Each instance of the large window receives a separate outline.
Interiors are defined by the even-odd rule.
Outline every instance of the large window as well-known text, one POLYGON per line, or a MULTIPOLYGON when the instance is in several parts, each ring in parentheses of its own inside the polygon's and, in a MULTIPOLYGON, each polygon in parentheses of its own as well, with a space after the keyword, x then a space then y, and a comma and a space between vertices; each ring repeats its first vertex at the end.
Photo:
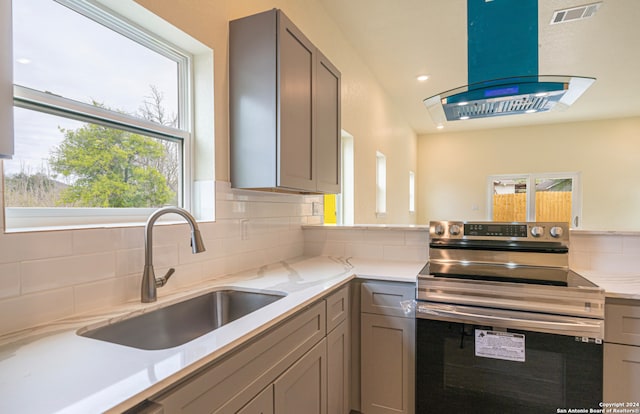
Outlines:
POLYGON ((581 210, 579 173, 541 173, 537 174, 499 175, 489 177, 490 211, 492 221, 527 221, 568 222, 573 227, 578 227, 580 223, 581 210))
POLYGON ((13 42, 14 128, 15 155, 12 160, 4 160, 5 224, 6 229, 105 222, 141 221, 151 209, 166 205, 188 205, 188 191, 191 136, 191 55, 163 39, 144 30, 108 10, 83 0, 13 0, 12 38, 13 42))

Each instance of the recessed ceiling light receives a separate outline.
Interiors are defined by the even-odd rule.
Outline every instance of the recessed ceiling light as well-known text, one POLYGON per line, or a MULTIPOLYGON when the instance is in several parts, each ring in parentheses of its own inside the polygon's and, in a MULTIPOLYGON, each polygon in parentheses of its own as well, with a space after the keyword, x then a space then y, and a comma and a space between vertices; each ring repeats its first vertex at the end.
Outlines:
POLYGON ((421 82, 423 82, 429 79, 429 75, 418 75, 416 79, 421 82))
POLYGON ((16 61, 21 64, 27 64, 31 63, 31 60, 27 58, 20 58, 16 59, 16 61))
POLYGON ((435 127, 438 129, 442 129, 445 127, 441 124, 439 124, 435 127))

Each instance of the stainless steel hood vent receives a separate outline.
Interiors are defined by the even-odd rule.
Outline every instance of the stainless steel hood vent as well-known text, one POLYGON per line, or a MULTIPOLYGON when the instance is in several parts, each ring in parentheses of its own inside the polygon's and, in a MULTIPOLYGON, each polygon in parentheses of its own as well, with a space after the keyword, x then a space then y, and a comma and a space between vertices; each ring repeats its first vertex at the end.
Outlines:
POLYGON ((423 101, 437 125, 449 121, 549 111, 555 108, 563 109, 571 105, 595 80, 594 78, 559 76, 531 76, 527 77, 508 78, 479 83, 458 88, 428 98, 423 101))

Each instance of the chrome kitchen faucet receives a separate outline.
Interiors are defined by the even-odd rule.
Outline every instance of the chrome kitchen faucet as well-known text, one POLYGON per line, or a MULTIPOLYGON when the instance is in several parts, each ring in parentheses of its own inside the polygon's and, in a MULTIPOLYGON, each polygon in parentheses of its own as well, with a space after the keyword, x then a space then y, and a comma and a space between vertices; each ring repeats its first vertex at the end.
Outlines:
POLYGON ((161 278, 156 278, 152 262, 152 239, 153 225, 160 216, 170 213, 175 213, 182 216, 189 224, 191 228, 191 241, 192 251, 194 254, 204 252, 205 248, 198 226, 194 217, 187 211, 179 207, 171 206, 158 209, 148 217, 145 227, 145 263, 143 273, 141 288, 141 300, 144 304, 157 301, 157 288, 164 286, 175 271, 173 267, 161 278))

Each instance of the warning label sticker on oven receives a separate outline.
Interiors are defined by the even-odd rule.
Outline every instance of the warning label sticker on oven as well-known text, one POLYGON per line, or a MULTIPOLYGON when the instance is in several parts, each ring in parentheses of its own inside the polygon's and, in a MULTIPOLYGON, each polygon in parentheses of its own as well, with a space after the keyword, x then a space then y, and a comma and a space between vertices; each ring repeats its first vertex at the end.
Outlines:
POLYGON ((482 357, 514 361, 525 362, 525 336, 522 334, 475 329, 475 356, 482 357))

